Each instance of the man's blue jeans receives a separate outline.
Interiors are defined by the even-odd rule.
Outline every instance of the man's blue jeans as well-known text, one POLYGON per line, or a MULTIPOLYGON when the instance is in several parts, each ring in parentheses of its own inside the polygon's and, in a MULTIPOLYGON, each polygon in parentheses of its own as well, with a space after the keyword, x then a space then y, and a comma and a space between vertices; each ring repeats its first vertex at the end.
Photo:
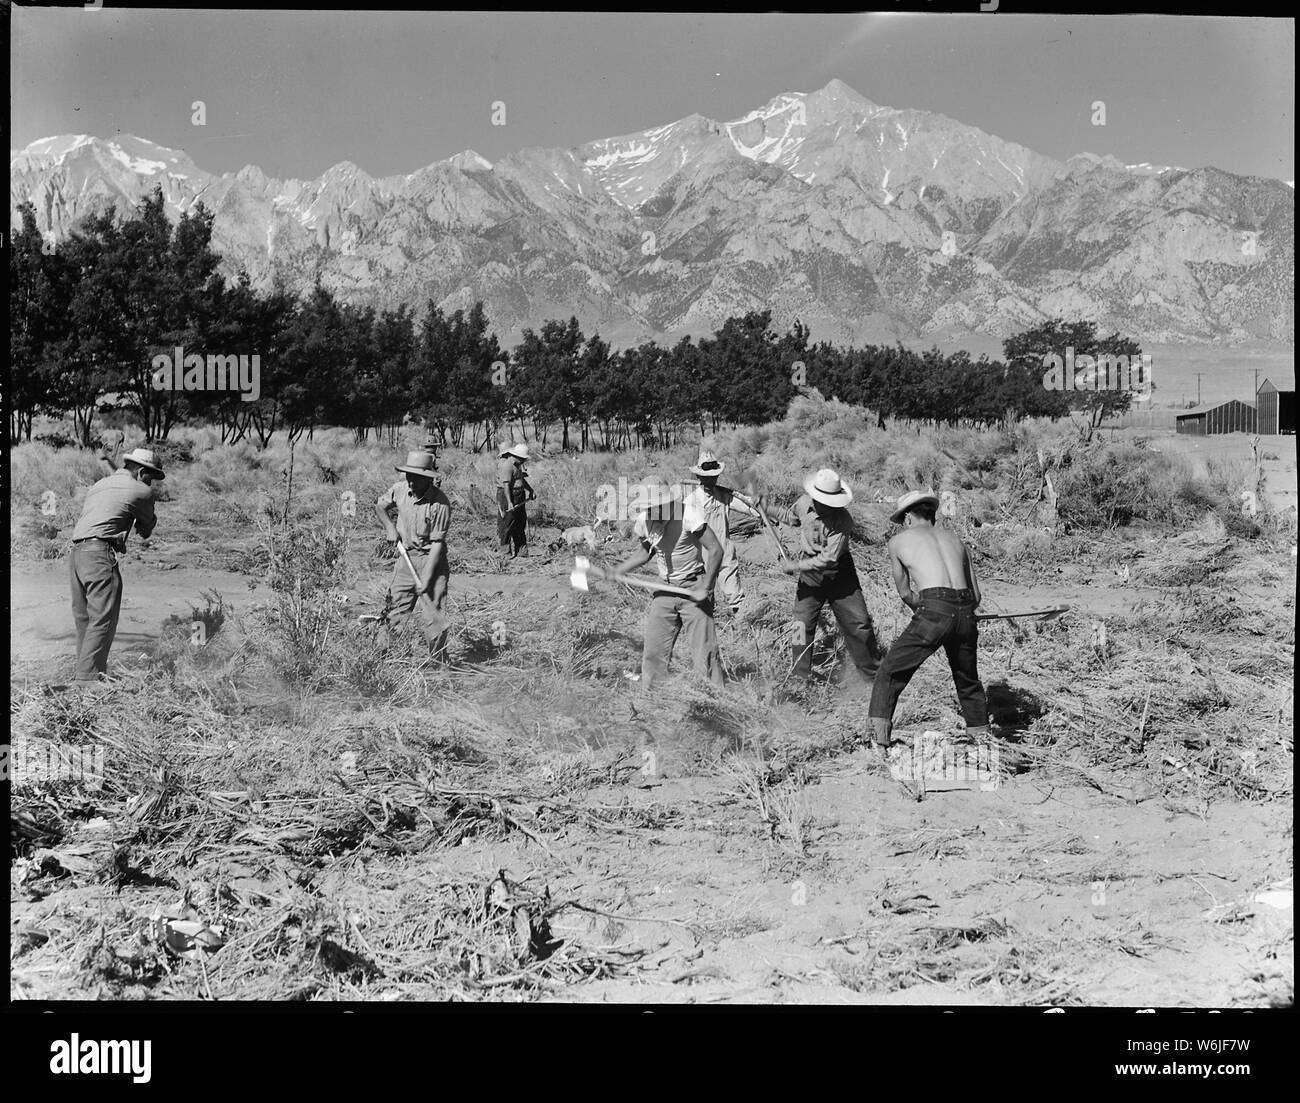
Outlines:
POLYGON ((890 647, 877 672, 869 708, 870 725, 876 742, 889 743, 893 717, 899 696, 921 664, 942 646, 946 654, 967 728, 982 728, 988 726, 988 710, 985 692, 977 673, 977 649, 978 633, 973 592, 937 586, 920 591, 920 603, 912 620, 890 647))

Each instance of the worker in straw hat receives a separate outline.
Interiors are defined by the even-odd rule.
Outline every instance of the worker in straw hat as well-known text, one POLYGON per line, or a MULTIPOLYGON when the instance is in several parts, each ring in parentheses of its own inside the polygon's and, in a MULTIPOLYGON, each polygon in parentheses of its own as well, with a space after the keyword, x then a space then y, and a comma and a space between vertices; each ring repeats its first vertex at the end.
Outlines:
POLYGON ((954 533, 935 524, 940 498, 927 491, 912 491, 901 496, 890 520, 904 527, 888 544, 892 575, 899 596, 915 615, 888 650, 877 674, 868 711, 871 734, 877 749, 887 750, 892 740, 892 719, 899 696, 921 664, 942 646, 948 659, 968 734, 976 738, 990 734, 987 701, 977 670, 977 609, 982 597, 968 549, 954 533))
POLYGON ((721 563, 722 549, 702 515, 685 507, 679 487, 651 482, 639 486, 639 516, 633 531, 643 547, 615 568, 614 577, 631 572, 655 558, 662 582, 689 591, 689 596, 666 591, 654 592, 646 614, 641 677, 641 690, 648 690, 667 676, 672 651, 679 634, 684 634, 695 673, 720 687, 723 683, 713 612, 712 593, 721 563))
POLYGON ((739 613, 745 597, 741 580, 736 547, 730 537, 729 518, 731 510, 756 517, 760 516, 754 500, 736 490, 718 485, 718 479, 725 466, 711 451, 702 450, 695 465, 689 470, 700 479, 700 485, 685 498, 684 506, 704 516, 709 527, 722 549, 722 559, 717 583, 733 615, 739 613))
POLYGON ((500 453, 495 485, 498 514, 498 539, 502 557, 528 557, 525 501, 534 499, 536 495, 527 480, 523 465, 530 459, 527 444, 512 444, 500 453))
POLYGON ((451 512, 450 501, 436 483, 437 461, 434 455, 423 450, 408 452, 406 463, 394 468, 405 477, 395 483, 376 500, 376 511, 388 541, 393 544, 400 538, 407 551, 416 577, 399 554, 389 585, 389 622, 404 628, 412 611, 419 605, 425 637, 435 654, 442 654, 445 647, 446 625, 444 610, 449 578, 447 541, 451 512), (429 593, 433 609, 418 599, 429 593))
POLYGON ((152 485, 166 477, 155 452, 139 447, 124 455, 121 468, 95 482, 88 491, 72 537, 72 547, 69 560, 72 604, 77 637, 76 685, 93 684, 106 674, 108 656, 117 631, 122 595, 122 580, 117 557, 125 554, 127 537, 133 527, 147 541, 156 526, 152 485))
POLYGON ((804 493, 791 509, 768 514, 770 519, 800 527, 800 557, 779 564, 784 573, 798 575, 794 619, 793 674, 806 680, 811 677, 813 648, 818 618, 824 606, 830 604, 854 666, 869 685, 880 661, 873 625, 864 600, 849 544, 854 522, 846 507, 854 498, 850 487, 833 469, 821 469, 804 481, 804 493))

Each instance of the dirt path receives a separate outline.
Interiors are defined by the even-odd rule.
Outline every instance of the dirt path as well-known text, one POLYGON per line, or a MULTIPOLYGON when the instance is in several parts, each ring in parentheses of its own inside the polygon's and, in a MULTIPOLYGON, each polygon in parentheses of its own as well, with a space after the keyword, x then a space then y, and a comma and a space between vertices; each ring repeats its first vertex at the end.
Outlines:
MULTIPOLYGON (((215 590, 236 613, 245 612, 252 603, 264 600, 265 589, 250 589, 250 576, 212 568, 179 565, 173 560, 129 555, 119 563, 125 589, 114 651, 143 649, 158 639, 163 622, 171 616, 187 616, 193 606, 204 606, 203 593, 215 590)), ((75 652, 75 636, 66 559, 12 567, 10 577, 10 653, 25 663, 72 658, 75 652)), ((533 576, 522 572, 453 575, 452 607, 459 596, 486 598, 498 594, 549 598, 561 603, 577 599, 567 580, 533 576)), ((375 571, 349 592, 351 602, 361 608, 381 594, 388 578, 387 571, 375 571)))
MULTIPOLYGON (((202 592, 215 589, 227 604, 239 609, 251 601, 247 577, 233 572, 198 568, 161 569, 129 557, 120 563, 124 594, 114 651, 139 649, 157 640, 164 621, 171 615, 186 616, 194 605, 203 606, 202 592)), ((71 658, 75 652, 75 628, 72 615, 67 561, 61 560, 10 569, 10 656, 26 661, 71 658)))

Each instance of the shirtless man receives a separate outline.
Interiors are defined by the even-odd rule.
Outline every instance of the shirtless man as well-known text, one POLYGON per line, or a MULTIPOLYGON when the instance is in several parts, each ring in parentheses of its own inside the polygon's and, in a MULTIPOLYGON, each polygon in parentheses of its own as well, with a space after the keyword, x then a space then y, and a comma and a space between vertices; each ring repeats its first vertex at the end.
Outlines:
POLYGON ((877 672, 869 708, 869 723, 875 747, 886 751, 891 741, 892 720, 898 698, 920 665, 941 646, 946 652, 969 736, 978 737, 989 735, 987 700, 977 672, 977 628, 975 611, 982 598, 968 550, 952 531, 934 526, 939 500, 934 494, 914 490, 902 496, 890 520, 903 525, 903 530, 888 542, 894 584, 903 602, 915 612, 912 620, 891 646, 877 672))

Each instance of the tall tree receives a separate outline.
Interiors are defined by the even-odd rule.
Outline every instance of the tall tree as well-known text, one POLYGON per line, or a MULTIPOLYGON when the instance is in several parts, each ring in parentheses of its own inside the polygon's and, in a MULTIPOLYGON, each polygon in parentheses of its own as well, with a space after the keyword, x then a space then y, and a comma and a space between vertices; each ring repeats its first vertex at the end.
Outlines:
POLYGON ((33 203, 25 202, 19 206, 20 230, 13 236, 9 252, 10 352, 8 443, 12 444, 21 438, 31 439, 33 415, 48 402, 52 388, 49 357, 66 325, 67 295, 61 295, 55 268, 64 261, 53 253, 38 230, 33 203))

